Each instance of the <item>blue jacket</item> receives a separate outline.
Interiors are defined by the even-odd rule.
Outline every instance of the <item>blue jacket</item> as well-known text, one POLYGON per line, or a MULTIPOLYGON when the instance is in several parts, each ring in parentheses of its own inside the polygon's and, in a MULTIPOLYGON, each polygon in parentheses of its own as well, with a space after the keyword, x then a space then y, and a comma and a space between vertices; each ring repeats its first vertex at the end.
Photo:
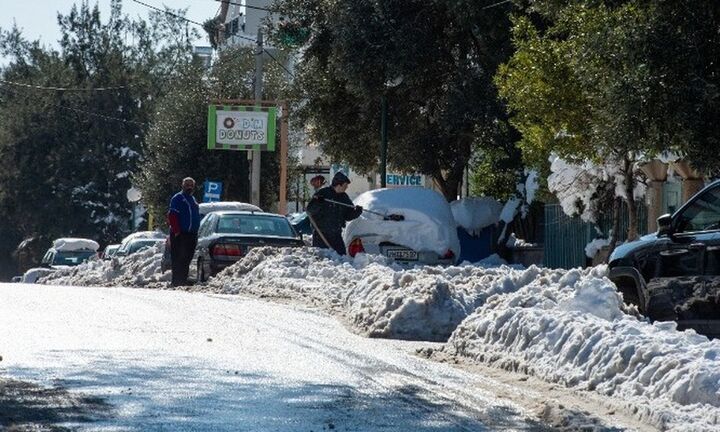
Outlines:
POLYGON ((185 233, 197 233, 200 223, 199 206, 193 195, 187 195, 182 192, 177 192, 172 198, 170 202, 170 208, 168 214, 168 218, 170 222, 172 230, 185 233))

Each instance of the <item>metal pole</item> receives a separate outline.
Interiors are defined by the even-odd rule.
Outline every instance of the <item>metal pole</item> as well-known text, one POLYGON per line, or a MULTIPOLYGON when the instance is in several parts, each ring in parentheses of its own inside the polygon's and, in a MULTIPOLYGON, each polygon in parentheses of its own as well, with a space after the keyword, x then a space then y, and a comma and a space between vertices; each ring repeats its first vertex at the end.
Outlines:
POLYGON ((289 109, 287 101, 281 101, 282 115, 280 123, 280 174, 279 197, 279 206, 278 210, 279 214, 284 215, 287 213, 287 183, 288 161, 288 125, 289 109))
POLYGON ((385 188, 386 186, 387 151, 387 98, 384 92, 381 99, 381 137, 380 160, 380 184, 381 188, 385 188))
MULTIPOLYGON (((263 53, 264 55, 262 30, 259 27, 257 37, 256 59, 255 80, 254 85, 255 101, 258 106, 261 106, 263 81, 263 53)), ((251 150, 251 155, 252 159, 250 173, 251 171, 250 191, 251 189, 251 203, 258 206, 260 205, 261 150, 251 150)))

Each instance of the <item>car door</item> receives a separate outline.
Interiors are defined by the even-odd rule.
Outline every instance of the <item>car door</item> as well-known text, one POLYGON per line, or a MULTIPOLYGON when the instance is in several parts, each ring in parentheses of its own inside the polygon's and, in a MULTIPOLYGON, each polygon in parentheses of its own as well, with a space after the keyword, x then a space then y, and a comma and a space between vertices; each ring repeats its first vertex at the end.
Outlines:
POLYGON ((202 221, 199 228, 198 233, 198 241, 194 257, 196 258, 201 257, 206 258, 207 250, 208 236, 212 234, 213 228, 212 228, 217 218, 215 213, 209 213, 202 221))
POLYGON ((673 217, 673 234, 669 236, 669 240, 658 252, 658 260, 657 277, 692 276, 703 274, 708 264, 708 255, 713 254, 713 260, 720 259, 720 186, 705 190, 697 195, 673 217))

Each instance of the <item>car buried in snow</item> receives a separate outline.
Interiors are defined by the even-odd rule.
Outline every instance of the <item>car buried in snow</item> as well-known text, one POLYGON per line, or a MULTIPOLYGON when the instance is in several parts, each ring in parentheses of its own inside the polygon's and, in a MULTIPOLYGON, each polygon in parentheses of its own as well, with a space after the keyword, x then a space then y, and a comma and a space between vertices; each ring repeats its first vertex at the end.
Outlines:
POLYGON ((165 242, 165 238, 136 238, 125 243, 117 250, 113 256, 120 257, 125 257, 146 249, 156 247, 160 248, 164 247, 165 242))
POLYGON ((198 242, 190 269, 198 282, 203 282, 212 276, 241 259, 251 248, 267 246, 284 247, 300 247, 304 245, 302 239, 292 227, 287 219, 280 215, 261 212, 247 211, 213 211, 202 219, 198 234, 198 242))
POLYGON ((98 258, 99 244, 93 240, 82 238, 71 238, 60 238, 53 241, 53 245, 46 252, 42 259, 40 267, 28 269, 22 276, 22 282, 27 283, 35 283, 37 279, 53 272, 58 269, 76 266, 90 259, 98 258))
POLYGON ((617 247, 609 258, 610 278, 622 294, 626 303, 636 305, 639 311, 654 321, 676 321, 679 329, 691 328, 702 334, 720 337, 720 181, 715 181, 692 197, 672 215, 668 214, 658 217, 658 231, 617 247))
POLYGON ((359 253, 380 254, 402 265, 425 264, 452 265, 460 255, 460 247, 454 218, 450 206, 443 196, 432 190, 419 187, 371 190, 360 195, 355 199, 354 203, 366 209, 359 218, 348 222, 343 234, 348 254, 354 256, 359 253))

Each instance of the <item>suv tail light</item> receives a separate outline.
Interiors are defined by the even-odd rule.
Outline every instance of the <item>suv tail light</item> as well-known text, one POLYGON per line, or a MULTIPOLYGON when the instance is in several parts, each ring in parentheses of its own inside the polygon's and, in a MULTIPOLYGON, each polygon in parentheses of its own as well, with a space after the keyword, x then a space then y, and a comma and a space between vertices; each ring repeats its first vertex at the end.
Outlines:
POLYGON ((455 255, 453 251, 449 249, 448 249, 446 253, 442 256, 442 259, 454 259, 455 255))
POLYGON ((364 253, 365 251, 362 242, 363 241, 359 238, 355 238, 357 239, 352 240, 348 248, 348 253, 351 257, 355 257, 358 253, 364 253))
POLYGON ((211 250, 211 254, 213 258, 226 259, 232 259, 243 256, 243 251, 240 245, 229 243, 220 243, 214 245, 211 250))

